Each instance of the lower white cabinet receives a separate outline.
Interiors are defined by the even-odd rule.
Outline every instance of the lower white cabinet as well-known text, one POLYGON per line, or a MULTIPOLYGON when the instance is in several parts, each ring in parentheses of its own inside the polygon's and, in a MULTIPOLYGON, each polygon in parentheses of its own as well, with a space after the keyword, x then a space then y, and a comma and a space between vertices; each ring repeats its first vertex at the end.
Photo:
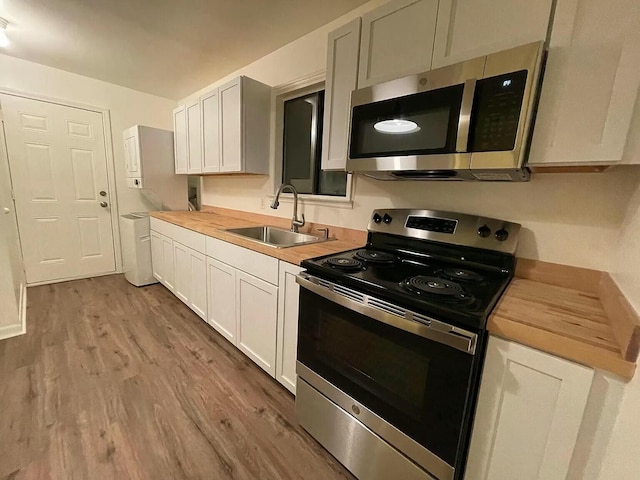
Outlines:
POLYGON ((175 293, 174 280, 174 260, 173 243, 171 239, 155 231, 151 231, 152 266, 153 276, 160 282, 171 291, 175 293))
POLYGON ((207 320, 207 289, 206 284, 207 280, 206 263, 204 255, 178 242, 173 242, 175 281, 175 295, 203 319, 207 320))
POLYGON ((489 341, 470 447, 465 480, 562 480, 566 479, 595 372, 589 368, 519 344, 492 337, 489 341))
POLYGON ((277 337, 276 379, 295 395, 296 389, 297 336, 298 330, 299 286, 296 282, 296 277, 303 269, 297 266, 280 261, 279 277, 277 337))
POLYGON ((236 271, 236 294, 237 330, 238 334, 237 341, 237 347, 257 364, 271 375, 275 377, 276 367, 276 343, 278 296, 278 290, 276 286, 240 271, 236 271))
POLYGON ((207 323, 215 329, 228 340, 235 345, 237 344, 236 297, 235 293, 236 287, 236 269, 207 256, 207 280, 208 312, 207 323))
POLYGON ((173 242, 173 253, 175 277, 175 295, 187 305, 189 301, 188 298, 191 285, 189 258, 189 248, 177 242, 173 242))

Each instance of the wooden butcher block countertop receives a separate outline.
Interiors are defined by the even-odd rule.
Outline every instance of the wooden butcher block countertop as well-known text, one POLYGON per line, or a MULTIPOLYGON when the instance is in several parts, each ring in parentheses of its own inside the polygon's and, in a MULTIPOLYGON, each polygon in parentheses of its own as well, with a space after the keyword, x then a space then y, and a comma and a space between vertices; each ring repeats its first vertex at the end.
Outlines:
MULTIPOLYGON (((519 258, 515 277, 489 318, 488 327, 490 333, 585 365, 614 373, 626 379, 633 377, 640 348, 640 320, 609 274, 604 272, 519 258)), ((366 232, 338 227, 328 226, 331 236, 337 238, 328 242, 277 249, 226 233, 224 229, 261 225, 269 225, 288 228, 290 223, 288 219, 214 207, 205 206, 202 212, 152 212, 153 217, 298 265, 305 259, 344 251, 363 246, 366 242, 366 232)), ((302 230, 306 233, 328 225, 308 223, 302 230)))
POLYGON ((608 273, 585 269, 524 259, 519 259, 515 277, 512 281, 489 318, 488 327, 490 333, 585 365, 614 373, 628 380, 634 376, 640 343, 640 322, 637 315, 608 273))
MULTIPOLYGON (((320 256, 349 250, 363 246, 366 242, 366 232, 329 226, 329 235, 336 238, 325 242, 284 248, 276 248, 265 245, 227 233, 226 229, 266 225, 288 228, 290 224, 290 219, 249 213, 215 207, 207 207, 201 212, 152 212, 151 216, 209 236, 265 254, 299 266, 303 260, 320 256)), ((308 223, 301 229, 301 233, 309 233, 321 236, 320 232, 313 231, 313 229, 328 227, 320 224, 308 223)))

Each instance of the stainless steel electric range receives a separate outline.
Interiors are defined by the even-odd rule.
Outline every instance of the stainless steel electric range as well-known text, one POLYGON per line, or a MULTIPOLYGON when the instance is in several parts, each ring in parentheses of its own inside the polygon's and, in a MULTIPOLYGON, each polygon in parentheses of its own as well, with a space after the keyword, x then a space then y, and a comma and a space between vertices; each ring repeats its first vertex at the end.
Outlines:
POLYGON ((442 211, 393 209, 374 211, 369 224, 367 244, 363 248, 304 261, 302 265, 306 270, 296 278, 300 286, 296 411, 300 424, 356 476, 363 480, 411 479, 452 480, 463 478, 470 434, 487 337, 486 320, 515 272, 515 252, 520 225, 500 220, 442 211))

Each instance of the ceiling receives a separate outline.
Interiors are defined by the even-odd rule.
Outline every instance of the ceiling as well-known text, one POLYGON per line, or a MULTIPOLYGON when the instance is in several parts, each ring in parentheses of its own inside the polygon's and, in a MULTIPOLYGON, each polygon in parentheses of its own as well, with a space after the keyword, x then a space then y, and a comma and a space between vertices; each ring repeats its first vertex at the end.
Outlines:
POLYGON ((352 10, 368 0, 54 0, 0 0, 0 16, 10 21, 7 32, 12 42, 9 47, 0 51, 5 54, 172 99, 180 99, 352 10))

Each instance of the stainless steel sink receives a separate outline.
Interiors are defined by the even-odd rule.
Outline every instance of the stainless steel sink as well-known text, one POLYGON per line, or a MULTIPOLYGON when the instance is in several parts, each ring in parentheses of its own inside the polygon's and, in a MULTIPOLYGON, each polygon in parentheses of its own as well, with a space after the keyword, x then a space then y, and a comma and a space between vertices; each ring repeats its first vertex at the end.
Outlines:
POLYGON ((327 241, 328 240, 317 236, 293 232, 292 231, 270 226, 258 226, 251 227, 228 229, 225 231, 231 234, 276 248, 284 248, 302 245, 327 241))

